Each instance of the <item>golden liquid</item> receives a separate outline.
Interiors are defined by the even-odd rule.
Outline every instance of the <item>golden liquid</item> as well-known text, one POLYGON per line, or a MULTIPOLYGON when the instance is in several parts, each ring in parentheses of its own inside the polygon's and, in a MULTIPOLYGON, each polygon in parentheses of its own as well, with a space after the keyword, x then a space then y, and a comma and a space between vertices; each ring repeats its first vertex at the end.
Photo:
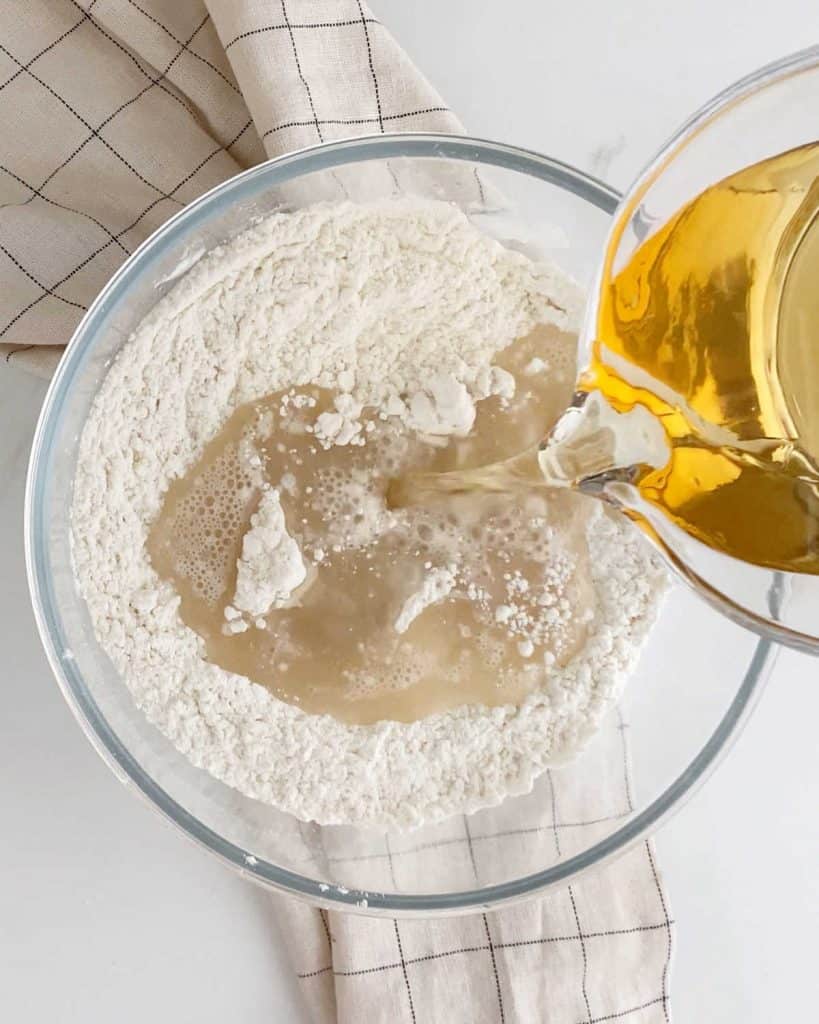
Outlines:
POLYGON ((618 412, 643 405, 660 420, 671 448, 669 462, 661 468, 638 467, 634 480, 642 497, 703 543, 749 563, 796 572, 819 573, 819 314, 819 145, 812 144, 755 164, 707 189, 639 247, 622 270, 611 268, 620 237, 613 238, 604 275, 592 360, 579 382, 580 391, 600 391, 618 412))
POLYGON ((347 722, 367 723, 383 719, 411 721, 460 704, 516 704, 545 682, 544 653, 564 664, 584 642, 593 601, 585 536, 588 508, 581 496, 560 491, 532 493, 522 500, 511 495, 454 496, 440 504, 392 513, 392 523, 374 542, 365 532, 372 515, 388 515, 384 496, 390 478, 416 471, 441 472, 484 465, 535 446, 571 397, 575 373, 575 339, 541 328, 512 345, 497 362, 517 377, 516 395, 506 407, 497 397, 479 402, 476 423, 467 437, 441 439, 443 447, 427 443, 392 418, 369 417, 363 446, 320 447, 310 430, 318 414, 332 405, 332 395, 314 388, 276 394, 237 410, 184 478, 171 485, 146 545, 155 570, 180 594, 180 617, 203 638, 206 659, 269 688, 276 696, 315 713, 328 713, 347 722), (274 609, 240 634, 226 632, 225 609, 233 596, 242 541, 265 484, 278 487, 289 533, 297 540, 310 572, 288 606, 274 609), (496 620, 496 610, 522 578, 527 589, 515 591, 514 603, 541 617, 540 598, 550 595, 544 569, 555 555, 546 538, 545 524, 556 528, 573 569, 563 591, 573 613, 542 629, 536 655, 522 653, 514 626, 496 620), (441 602, 429 606, 400 634, 394 626, 406 600, 420 588, 426 572, 455 562, 461 567, 458 587, 441 602), (548 373, 525 372, 535 355, 551 363, 548 373), (470 582, 480 596, 469 598, 470 582))
MULTIPOLYGON (((669 459, 658 468, 644 463, 629 467, 627 476, 642 498, 704 544, 749 563, 794 572, 819 574, 819 153, 819 144, 811 144, 753 165, 707 189, 640 246, 622 269, 612 266, 629 217, 625 215, 607 250, 592 359, 578 380, 578 398, 597 392, 619 414, 641 407, 655 416, 666 438, 669 459)), ((506 462, 440 478, 418 475, 393 482, 387 495, 398 506, 431 501, 434 494, 522 490, 546 484, 580 486, 607 470, 623 469, 613 458, 610 440, 603 446, 569 434, 564 439, 549 438, 544 444, 571 469, 544 481, 535 449, 506 462)), ((614 432, 627 431, 626 419, 609 425, 614 432)), ((625 510, 651 533, 637 511, 625 510)))

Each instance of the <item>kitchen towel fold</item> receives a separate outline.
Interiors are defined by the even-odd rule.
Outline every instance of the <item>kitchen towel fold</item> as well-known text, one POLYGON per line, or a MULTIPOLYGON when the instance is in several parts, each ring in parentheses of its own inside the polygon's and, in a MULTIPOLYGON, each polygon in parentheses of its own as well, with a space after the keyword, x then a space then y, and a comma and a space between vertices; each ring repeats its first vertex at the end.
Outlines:
MULTIPOLYGON (((350 0, 19 0, 3 5, 0 38, 0 359, 48 377, 84 311, 116 268, 163 221, 214 185, 267 157, 340 137, 400 130, 461 132, 460 123, 365 4, 350 0)), ((275 904, 308 1003, 317 1023, 438 1022, 661 1022, 670 1020, 668 985, 674 927, 650 843, 642 843, 606 868, 524 905, 467 917, 432 920, 375 919, 323 911, 279 897, 275 904)), ((587 787, 568 786, 560 769, 546 774, 528 813, 525 842, 542 844, 543 863, 564 859, 632 810, 625 722, 612 717, 588 766, 594 777, 587 787)), ((437 842, 417 849, 411 836, 390 842, 361 869, 369 887, 410 892, 424 885, 432 856, 467 857, 476 887, 487 884, 501 844, 520 845, 521 828, 504 826, 502 809, 446 823, 437 842)), ((313 840, 328 849, 334 840, 326 829, 313 840)), ((350 855, 344 877, 355 878, 355 857, 350 855)))

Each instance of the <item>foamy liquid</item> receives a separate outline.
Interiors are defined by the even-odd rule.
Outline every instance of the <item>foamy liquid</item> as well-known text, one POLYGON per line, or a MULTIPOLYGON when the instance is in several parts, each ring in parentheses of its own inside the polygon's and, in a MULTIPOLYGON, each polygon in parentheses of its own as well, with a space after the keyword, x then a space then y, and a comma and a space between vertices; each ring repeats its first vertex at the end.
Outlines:
POLYGON ((206 658, 222 667, 247 677, 307 711, 363 724, 387 718, 408 722, 462 704, 514 704, 545 683, 552 665, 565 663, 583 644, 594 609, 585 536, 588 510, 584 500, 567 491, 451 496, 430 506, 388 511, 384 496, 389 480, 410 471, 440 472, 498 461, 537 443, 570 399, 574 377, 574 340, 551 329, 540 328, 508 348, 496 361, 518 381, 515 397, 507 403, 494 396, 479 403, 475 424, 467 438, 425 439, 376 409, 363 412, 365 444, 323 448, 312 431, 318 416, 333 405, 334 394, 309 387, 274 394, 237 410, 184 478, 173 483, 147 542, 154 569, 178 591, 182 620, 203 638, 206 658), (242 540, 265 487, 278 487, 289 533, 297 540, 308 570, 305 581, 287 602, 234 634, 224 615, 233 595, 242 540), (436 570, 454 574, 446 597, 422 610, 400 633, 396 628, 408 603, 436 570))

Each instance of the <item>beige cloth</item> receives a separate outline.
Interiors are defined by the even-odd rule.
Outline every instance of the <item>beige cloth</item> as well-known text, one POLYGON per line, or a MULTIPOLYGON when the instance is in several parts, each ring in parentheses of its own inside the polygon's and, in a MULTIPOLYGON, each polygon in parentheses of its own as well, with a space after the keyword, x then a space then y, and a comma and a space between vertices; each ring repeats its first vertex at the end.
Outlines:
MULTIPOLYGON (((0 346, 5 360, 48 376, 86 307, 120 263, 163 221, 208 188, 268 156, 346 135, 395 130, 461 130, 458 121, 364 4, 351 0, 19 0, 6 4, 0 36, 0 346)), ((532 1022, 667 1021, 672 922, 650 845, 643 844, 612 866, 525 906, 466 918, 431 921, 377 920, 323 912, 286 900, 276 901, 299 977, 317 1022, 532 1022)), ((357 864, 348 846, 333 855, 347 879, 360 869, 362 885, 410 892, 444 864, 473 872, 475 885, 488 883, 503 842, 505 862, 526 852, 522 863, 563 857, 631 808, 624 727, 614 725, 603 739, 592 785, 575 787, 571 773, 556 771, 543 779, 526 815, 504 825, 504 808, 444 824, 433 842, 386 836, 384 853, 357 864)), ((332 854, 333 834, 319 829, 319 840, 332 854)))

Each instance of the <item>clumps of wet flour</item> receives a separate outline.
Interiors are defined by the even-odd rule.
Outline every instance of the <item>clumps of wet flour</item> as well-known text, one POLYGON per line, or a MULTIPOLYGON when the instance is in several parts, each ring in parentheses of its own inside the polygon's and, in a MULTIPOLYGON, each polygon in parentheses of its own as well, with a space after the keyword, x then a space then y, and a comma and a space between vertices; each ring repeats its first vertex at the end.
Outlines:
MULTIPOLYGON (((72 510, 74 568, 98 638, 148 718, 194 763, 240 791, 310 821, 408 826, 498 803, 508 794, 525 792, 546 765, 575 751, 591 734, 632 668, 655 611, 663 577, 637 537, 602 514, 592 516, 587 533, 595 609, 582 648, 563 665, 550 664, 546 685, 516 706, 463 706, 408 724, 390 721, 356 727, 278 700, 268 690, 203 659, 203 642, 178 616, 179 597, 153 570, 144 545, 170 483, 181 477, 236 408, 278 390, 312 384, 338 392, 335 408, 318 419, 315 438, 322 445, 367 443, 359 417, 362 407, 372 407, 430 438, 465 435, 474 420, 475 401, 513 393, 515 380, 492 363, 494 355, 540 323, 575 328, 579 301, 574 285, 559 271, 507 249, 475 229, 458 209, 442 203, 398 200, 374 205, 323 205, 272 217, 204 257, 146 318, 112 364, 82 434, 72 510)), ((245 537, 227 628, 246 628, 248 619, 281 605, 305 577, 305 563, 284 525, 277 491, 268 491, 245 537), (274 582, 265 579, 265 566, 275 566, 274 582)), ((452 572, 437 570, 402 609, 394 628, 405 631, 429 603, 443 599, 454 585, 452 572)), ((512 601, 496 613, 516 629, 522 613, 512 601)), ((534 648, 524 630, 520 655, 528 658, 534 648)))
POLYGON ((241 554, 237 563, 237 579, 232 604, 227 607, 225 616, 229 623, 248 625, 241 617, 242 613, 254 618, 266 615, 272 609, 282 607, 290 600, 292 593, 305 581, 307 570, 297 543, 288 533, 278 490, 270 489, 262 494, 258 509, 251 518, 250 527, 243 539, 241 554))

